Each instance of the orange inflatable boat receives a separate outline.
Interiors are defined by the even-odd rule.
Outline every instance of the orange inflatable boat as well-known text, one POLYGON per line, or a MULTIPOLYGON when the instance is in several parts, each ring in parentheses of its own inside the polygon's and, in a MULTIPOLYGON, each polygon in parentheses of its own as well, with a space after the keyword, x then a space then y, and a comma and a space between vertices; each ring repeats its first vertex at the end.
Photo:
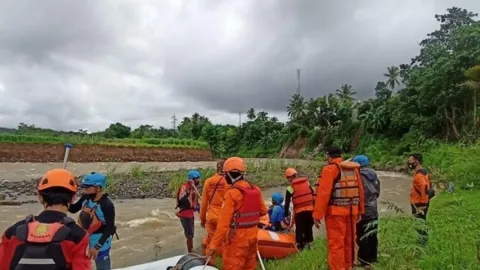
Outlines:
MULTIPOLYGON (((270 230, 259 229, 258 236, 258 249, 261 256, 266 259, 279 259, 284 258, 288 256, 297 252, 295 241, 295 234, 292 232, 288 233, 278 232, 268 231, 270 230)), ((261 217, 260 222, 265 225, 268 225, 269 221, 268 214, 261 217)))
MULTIPOLYGON (((258 236, 258 249, 260 254, 262 258, 267 259, 279 259, 284 258, 297 252, 295 240, 295 234, 292 232, 287 233, 268 231, 270 230, 259 229, 258 236)), ((266 225, 270 224, 269 223, 268 214, 260 218, 260 223, 266 225)), ((221 256, 222 248, 217 251, 217 255, 221 256)))

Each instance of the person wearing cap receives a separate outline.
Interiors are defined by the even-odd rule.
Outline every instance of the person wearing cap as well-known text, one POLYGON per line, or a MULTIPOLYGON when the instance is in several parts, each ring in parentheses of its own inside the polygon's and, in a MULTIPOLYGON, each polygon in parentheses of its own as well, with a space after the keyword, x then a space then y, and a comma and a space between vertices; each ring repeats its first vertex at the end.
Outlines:
POLYGON ((8 270, 12 269, 23 270, 62 269, 91 270, 91 261, 87 255, 89 248, 89 240, 87 232, 74 222, 75 221, 67 216, 69 205, 73 202, 77 189, 77 184, 73 175, 69 171, 62 169, 53 169, 44 174, 37 187, 39 203, 45 208, 38 216, 31 215, 9 227, 2 236, 0 246, 0 270, 8 270))
POLYGON ((267 230, 276 231, 281 231, 286 228, 281 224, 284 223, 285 216, 284 213, 284 208, 282 204, 284 199, 280 192, 276 192, 272 194, 272 205, 268 210, 269 220, 269 224, 266 228, 267 230))
POLYGON ((378 213, 377 200, 380 194, 380 182, 375 171, 373 169, 369 168, 370 162, 367 156, 363 155, 356 155, 352 161, 360 164, 360 174, 364 188, 365 206, 365 211, 356 227, 357 233, 357 239, 358 251, 357 256, 359 265, 366 268, 370 268, 372 264, 377 262, 378 244, 377 232, 378 230, 378 213))
POLYGON ((81 187, 83 188, 83 196, 74 204, 70 205, 69 212, 74 213, 80 212, 77 223, 89 233, 90 245, 89 255, 91 259, 95 261, 96 269, 101 270, 111 269, 111 262, 110 253, 112 240, 113 236, 116 232, 115 219, 115 208, 113 202, 108 198, 108 194, 104 193, 107 183, 106 175, 96 172, 92 172, 82 177, 81 187))
POLYGON ((285 172, 285 176, 288 181, 289 185, 286 190, 285 199, 285 216, 290 216, 289 210, 291 201, 293 205, 293 212, 295 224, 295 231, 297 248, 301 250, 309 246, 313 241, 313 231, 314 221, 312 215, 314 208, 314 192, 310 185, 309 181, 307 177, 299 177, 297 171, 293 168, 288 168, 285 172))
POLYGON ((321 220, 325 219, 328 247, 328 263, 331 270, 337 270, 352 269, 355 256, 355 236, 356 224, 359 218, 364 212, 364 194, 362 182, 359 172, 360 164, 353 162, 343 161, 341 154, 341 149, 337 147, 330 147, 326 149, 326 155, 328 164, 324 166, 318 179, 316 200, 313 215, 315 222, 315 226, 319 229, 321 220))
POLYGON ((201 176, 200 172, 196 170, 189 171, 187 176, 187 180, 179 189, 176 197, 177 199, 177 206, 178 210, 177 215, 180 219, 181 224, 184 230, 184 234, 186 239, 187 250, 190 254, 193 250, 194 226, 194 211, 200 212, 200 206, 198 202, 198 195, 196 187, 200 184, 200 180, 201 176))

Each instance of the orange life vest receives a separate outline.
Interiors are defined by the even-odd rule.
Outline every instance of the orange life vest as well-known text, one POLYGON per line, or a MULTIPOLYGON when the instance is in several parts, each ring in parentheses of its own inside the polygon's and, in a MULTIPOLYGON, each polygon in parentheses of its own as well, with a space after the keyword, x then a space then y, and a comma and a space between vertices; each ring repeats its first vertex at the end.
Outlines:
POLYGON ((249 188, 242 187, 233 185, 232 188, 236 188, 242 193, 243 197, 243 201, 241 206, 238 210, 234 212, 231 224, 230 225, 231 228, 246 228, 255 227, 259 224, 260 220, 260 194, 258 190, 254 186, 250 184, 249 188))
POLYGON ((297 178, 292 181, 291 184, 293 191, 292 201, 294 208, 304 207, 307 206, 312 206, 313 208, 314 202, 314 197, 307 177, 302 177, 301 178, 297 178))
POLYGON ((358 163, 345 161, 340 163, 335 163, 339 169, 339 174, 335 180, 332 188, 332 192, 330 201, 329 205, 340 206, 349 206, 358 205, 360 201, 359 192, 359 179, 357 179, 357 171, 360 166, 358 163))
POLYGON ((78 224, 90 234, 92 234, 97 231, 102 227, 103 223, 97 216, 96 214, 96 210, 99 206, 100 205, 96 204, 92 208, 88 207, 88 204, 85 204, 82 209, 79 215, 78 220, 78 224))
POLYGON ((35 220, 33 216, 26 217, 26 223, 18 227, 16 231, 16 238, 25 243, 15 249, 15 256, 9 269, 23 270, 40 269, 71 269, 71 265, 68 264, 60 243, 66 239, 70 232, 69 226, 76 224, 74 220, 66 216, 62 222, 52 223, 41 223, 35 220))

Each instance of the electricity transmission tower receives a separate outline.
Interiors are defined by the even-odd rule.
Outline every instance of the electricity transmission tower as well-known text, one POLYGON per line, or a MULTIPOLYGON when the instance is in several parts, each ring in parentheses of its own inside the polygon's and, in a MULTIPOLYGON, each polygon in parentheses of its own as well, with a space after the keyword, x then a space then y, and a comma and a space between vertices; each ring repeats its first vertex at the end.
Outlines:
POLYGON ((175 114, 171 117, 172 121, 171 121, 173 125, 173 130, 176 130, 177 126, 177 120, 179 119, 177 119, 175 114))
POLYGON ((300 69, 297 69, 297 93, 300 94, 300 69))

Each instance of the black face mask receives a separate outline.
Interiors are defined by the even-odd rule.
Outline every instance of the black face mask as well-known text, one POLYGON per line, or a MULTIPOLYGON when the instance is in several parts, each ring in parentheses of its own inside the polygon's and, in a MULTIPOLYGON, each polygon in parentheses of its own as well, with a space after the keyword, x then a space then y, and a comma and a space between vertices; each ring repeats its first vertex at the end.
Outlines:
POLYGON ((97 194, 95 193, 91 193, 93 194, 84 194, 85 198, 87 199, 94 200, 97 194))
POLYGON ((231 185, 232 185, 233 182, 230 176, 228 175, 230 174, 225 173, 227 174, 224 174, 225 179, 228 184, 231 185))
POLYGON ((412 170, 416 168, 415 167, 419 164, 417 162, 413 162, 413 163, 408 162, 407 164, 408 168, 412 170))

